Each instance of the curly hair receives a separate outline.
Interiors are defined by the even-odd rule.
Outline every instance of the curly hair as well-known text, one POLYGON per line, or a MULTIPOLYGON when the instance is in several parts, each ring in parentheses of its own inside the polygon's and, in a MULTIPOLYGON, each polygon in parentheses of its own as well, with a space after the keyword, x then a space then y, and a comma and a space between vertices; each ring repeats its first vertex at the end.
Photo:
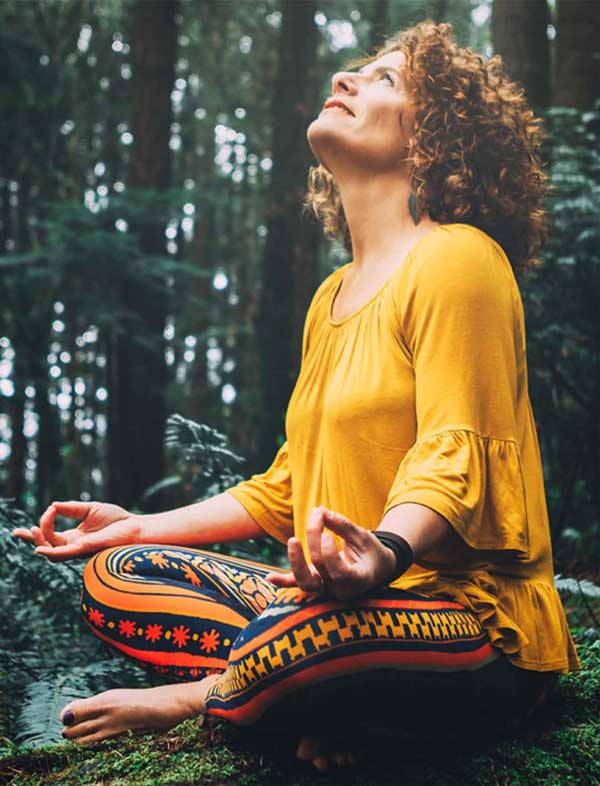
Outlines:
MULTIPOLYGON (((548 137, 541 118, 536 118, 524 96, 524 89, 506 76, 501 56, 495 55, 487 60, 471 49, 459 47, 454 40, 452 25, 427 19, 388 38, 370 55, 353 59, 346 65, 347 69, 365 65, 392 51, 403 51, 406 58, 405 87, 416 108, 415 131, 408 144, 406 161, 410 167, 412 188, 419 209, 439 223, 468 223, 486 232, 502 246, 516 275, 542 264, 537 255, 549 232, 547 213, 542 204, 545 194, 552 189, 539 154, 539 148, 548 137)), ((320 164, 309 168, 307 191, 302 201, 303 213, 312 212, 322 224, 325 233, 341 242, 348 252, 352 253, 351 238, 338 188, 332 175, 320 164)))

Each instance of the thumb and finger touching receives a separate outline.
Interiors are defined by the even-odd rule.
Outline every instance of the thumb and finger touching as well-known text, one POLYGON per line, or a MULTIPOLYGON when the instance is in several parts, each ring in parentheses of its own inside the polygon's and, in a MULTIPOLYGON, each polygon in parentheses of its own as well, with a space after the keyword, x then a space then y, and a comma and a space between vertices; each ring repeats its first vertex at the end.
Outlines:
POLYGON ((77 542, 69 543, 65 543, 57 545, 40 545, 35 548, 35 553, 48 557, 51 561, 65 559, 76 556, 82 552, 82 545, 81 540, 77 542))
MULTIPOLYGON (((340 536, 343 544, 342 549, 338 549, 336 541, 331 533, 322 533, 321 548, 322 554, 330 567, 338 576, 349 570, 353 571, 370 543, 366 538, 366 531, 338 513, 322 509, 322 516, 327 525, 335 534, 340 536)), ((286 587, 299 586, 308 590, 314 590, 318 581, 319 588, 325 580, 331 580, 325 567, 325 576, 311 563, 306 562, 300 540, 293 536, 288 542, 288 553, 292 570, 285 572, 271 572, 265 578, 278 586, 286 587)))
POLYGON ((86 554, 93 553, 106 546, 106 539, 99 534, 91 533, 80 537, 80 538, 71 542, 65 542, 62 545, 50 546, 41 545, 36 547, 35 552, 47 557, 52 561, 60 561, 86 554))
MULTIPOLYGON (((63 560, 97 551, 108 545, 105 532, 97 536, 99 531, 129 516, 127 511, 119 506, 108 503, 99 503, 76 501, 54 501, 40 517, 40 525, 29 528, 15 528, 12 534, 34 544, 36 553, 46 556, 53 561, 63 560), (57 515, 73 519, 82 519, 76 527, 59 532, 55 532, 55 523, 57 515)), ((120 538, 114 532, 115 542, 120 538)))

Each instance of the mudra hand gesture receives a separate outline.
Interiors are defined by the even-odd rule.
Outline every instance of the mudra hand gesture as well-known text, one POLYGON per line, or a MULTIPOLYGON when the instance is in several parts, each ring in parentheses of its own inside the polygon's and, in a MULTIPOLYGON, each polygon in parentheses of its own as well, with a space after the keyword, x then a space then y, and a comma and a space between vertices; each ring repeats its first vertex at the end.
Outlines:
POLYGON ((353 523, 343 515, 320 506, 312 509, 307 526, 307 541, 312 564, 307 563, 300 540, 295 537, 290 537, 287 544, 291 571, 286 573, 270 572, 265 578, 280 587, 298 587, 309 592, 327 591, 338 599, 345 599, 364 594, 390 577, 394 572, 396 561, 393 551, 384 545, 366 529, 353 523), (339 551, 332 534, 323 532, 325 525, 344 540, 343 550, 339 551))

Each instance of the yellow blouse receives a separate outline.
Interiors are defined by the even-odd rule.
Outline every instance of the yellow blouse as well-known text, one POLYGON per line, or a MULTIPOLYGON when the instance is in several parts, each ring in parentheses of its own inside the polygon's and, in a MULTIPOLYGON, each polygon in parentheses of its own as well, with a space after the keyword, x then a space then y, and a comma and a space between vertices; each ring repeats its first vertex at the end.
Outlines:
POLYGON ((332 305, 350 261, 333 272, 318 286, 308 310, 303 333, 301 369, 289 403, 285 422, 286 439, 268 470, 228 489, 265 531, 283 544, 293 534, 301 540, 307 560, 306 526, 311 508, 322 504, 370 530, 377 528, 388 509, 406 502, 420 503, 442 514, 460 536, 452 546, 428 552, 391 586, 453 598, 477 614, 492 643, 523 669, 567 672, 582 669, 555 582, 540 452, 528 390, 524 313, 520 293, 509 261, 501 246, 484 232, 463 222, 437 226, 422 236, 380 290, 356 312, 337 322, 331 318, 332 305))

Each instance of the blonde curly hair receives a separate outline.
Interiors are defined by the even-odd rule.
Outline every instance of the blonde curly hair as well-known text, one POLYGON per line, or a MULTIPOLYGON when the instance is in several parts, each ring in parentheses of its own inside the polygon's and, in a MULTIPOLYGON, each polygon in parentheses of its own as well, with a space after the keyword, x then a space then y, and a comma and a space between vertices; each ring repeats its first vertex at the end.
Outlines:
MULTIPOLYGON (((536 118, 524 95, 524 89, 506 76, 500 54, 486 60, 471 49, 459 47, 454 40, 452 25, 427 19, 388 38, 373 54, 351 60, 344 70, 365 65, 392 51, 403 51, 406 58, 405 87, 416 108, 415 132, 408 145, 406 161, 411 168, 411 185, 419 208, 439 223, 467 223, 482 229, 499 243, 505 251, 516 275, 541 264, 537 254, 549 231, 547 214, 542 204, 545 194, 552 189, 540 158, 539 147, 548 136, 541 118, 536 118)), ((309 168, 307 191, 302 200, 303 213, 312 212, 321 223, 326 234, 340 241, 348 252, 352 253, 351 239, 338 188, 332 175, 320 164, 309 168)))

